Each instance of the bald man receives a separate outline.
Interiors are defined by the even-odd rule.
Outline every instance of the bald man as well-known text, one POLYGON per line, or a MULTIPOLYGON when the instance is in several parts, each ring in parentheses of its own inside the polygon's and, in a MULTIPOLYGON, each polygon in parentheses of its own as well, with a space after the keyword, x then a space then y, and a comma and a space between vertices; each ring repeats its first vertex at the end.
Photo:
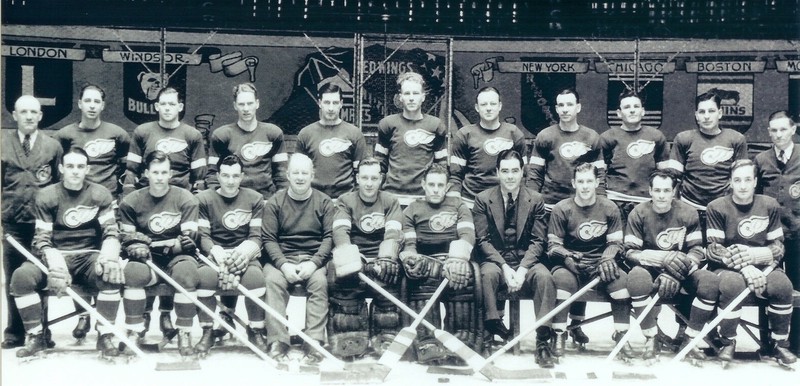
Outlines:
MULTIPOLYGON (((63 151, 57 141, 40 133, 38 125, 43 116, 40 102, 32 95, 24 95, 16 100, 12 118, 18 123, 15 132, 3 133, 2 138, 1 174, 2 184, 2 226, 4 234, 9 234, 23 245, 30 247, 34 233, 34 213, 33 208, 35 195, 42 188, 58 181, 58 166, 63 151)), ((7 310, 7 318, 2 349, 18 348, 24 344, 25 333, 19 313, 9 289, 11 273, 23 263, 26 259, 7 243, 3 238, 3 263, 6 287, 5 291, 7 310)))
MULTIPOLYGON (((269 259, 264 267, 267 303, 281 315, 285 315, 289 294, 288 287, 298 285, 303 286, 309 294, 306 305, 306 334, 322 343, 328 312, 328 290, 325 266, 331 255, 332 243, 332 225, 334 210, 331 200, 327 195, 310 187, 314 176, 314 166, 310 158, 296 152, 289 160, 287 171, 289 187, 279 191, 267 201, 262 222, 262 243, 269 259)), ((270 357, 278 361, 287 361, 290 338, 286 327, 277 320, 267 316, 267 340, 270 357)), ((303 348, 304 354, 303 362, 312 365, 322 360, 321 356, 306 344, 303 348)))

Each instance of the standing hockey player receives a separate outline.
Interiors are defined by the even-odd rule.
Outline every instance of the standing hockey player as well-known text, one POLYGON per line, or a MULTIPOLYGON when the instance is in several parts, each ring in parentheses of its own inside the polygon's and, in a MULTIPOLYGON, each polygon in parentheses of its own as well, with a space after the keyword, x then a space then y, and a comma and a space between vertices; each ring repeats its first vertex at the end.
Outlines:
MULTIPOLYGON (((217 288, 224 290, 236 290, 240 283, 257 297, 263 297, 266 291, 262 267, 259 262, 261 247, 261 230, 264 204, 262 195, 254 190, 240 187, 243 176, 243 164, 237 155, 228 155, 217 165, 219 188, 206 190, 196 195, 199 202, 199 215, 198 226, 200 237, 200 250, 204 255, 212 257, 220 269, 219 275, 213 268, 203 265, 199 270, 202 286, 206 283, 220 283, 212 288, 198 288, 198 299, 212 311, 217 307, 215 292, 217 288)), ((265 311, 248 298, 245 302, 249 323, 247 330, 249 340, 263 352, 267 352, 265 321, 265 311)), ((203 331, 202 337, 195 347, 197 353, 205 355, 214 344, 214 338, 212 330, 213 320, 210 315, 201 312, 198 316, 200 326, 203 331)))
MULTIPOLYGON (((268 261, 264 266, 267 287, 266 303, 282 315, 286 312, 290 286, 302 285, 309 294, 306 304, 306 334, 313 339, 323 342, 328 313, 328 288, 325 265, 330 258, 332 247, 332 225, 334 209, 329 196, 310 187, 314 176, 314 168, 312 160, 303 154, 293 154, 289 160, 287 175, 290 188, 278 192, 266 202, 262 230, 262 243, 268 256, 268 261)), ((269 346, 269 356, 278 361, 286 361, 290 342, 287 328, 273 317, 267 317, 267 339, 269 346)), ((322 356, 305 343, 303 363, 314 365, 322 360, 322 356)))
MULTIPOLYGON (((792 312, 792 284, 779 265, 784 256, 783 233, 780 217, 780 205, 774 198, 756 193, 756 165, 748 159, 734 161, 730 173, 730 185, 733 193, 712 201, 708 206, 708 243, 707 254, 709 265, 720 278, 719 308, 725 308, 748 287, 757 297, 768 299, 767 313, 769 324, 760 327, 769 331, 771 342, 768 349, 781 365, 786 365, 796 362, 796 357, 788 349, 789 326, 792 312), (778 265, 770 274, 764 276, 763 269, 771 265, 778 265)), ((722 346, 718 356, 725 369, 735 353, 737 330, 741 312, 741 303, 719 324, 719 333, 722 346)))
MULTIPOLYGON (((400 294, 398 274, 400 274, 398 254, 402 237, 402 212, 396 197, 379 189, 383 179, 379 161, 373 158, 366 158, 359 164, 357 176, 358 190, 342 195, 337 202, 333 226, 333 267, 329 268, 328 276, 334 276, 338 261, 349 261, 353 258, 367 260, 363 272, 374 277, 377 282, 388 291, 396 296, 400 294)), ((392 341, 400 328, 400 317, 396 307, 382 296, 376 294, 354 275, 338 280, 332 281, 329 289, 330 305, 328 324, 328 335, 334 355, 342 357, 357 357, 365 354, 370 343, 376 355, 381 355, 392 341), (365 301, 368 296, 373 299, 368 309, 365 301)))
MULTIPOLYGON (((784 262, 786 274, 792 282, 795 290, 800 290, 800 151, 794 152, 796 144, 791 141, 796 132, 796 122, 787 111, 778 111, 770 115, 769 120, 768 132, 774 146, 756 156, 755 161, 757 172, 757 191, 777 199, 781 207, 781 217, 784 234, 785 258, 784 262)), ((800 313, 793 313, 790 334, 790 349, 796 354, 800 354, 800 313)))
MULTIPOLYGON (((120 220, 124 252, 128 259, 125 269, 126 280, 123 299, 127 325, 130 329, 129 336, 139 332, 137 339, 141 339, 145 328, 143 315, 146 307, 145 287, 157 284, 158 278, 143 261, 150 260, 169 275, 193 297, 197 296, 197 288, 214 289, 217 282, 201 283, 195 258, 198 223, 198 201, 189 191, 170 184, 173 173, 168 155, 159 150, 148 153, 144 160, 144 176, 148 181, 148 186, 126 195, 120 205, 120 220)), ((179 353, 183 356, 194 355, 190 334, 197 308, 186 295, 176 292, 174 296, 179 353)))
MULTIPOLYGON (((35 196, 40 189, 58 181, 58 166, 63 152, 58 142, 40 132, 38 125, 42 118, 41 103, 32 95, 23 95, 15 101, 12 117, 17 124, 17 130, 2 134, 1 170, 2 188, 2 228, 4 233, 13 237, 23 245, 27 246, 31 245, 34 233, 34 204, 35 196)), ((7 312, 2 349, 8 349, 22 346, 25 342, 25 329, 10 290, 11 276, 13 271, 26 261, 25 257, 3 239, 3 260, 6 303, 7 312)))
MULTIPOLYGON (((575 168, 580 164, 586 162, 592 163, 597 168, 599 188, 598 194, 605 195, 605 165, 600 147, 599 136, 596 131, 578 123, 577 117, 581 110, 580 95, 573 89, 564 89, 556 97, 556 110, 559 116, 559 123, 548 127, 538 134, 535 140, 529 164, 530 169, 526 185, 536 191, 542 193, 548 214, 556 203, 570 197, 575 192, 570 179, 575 168)), ((578 325, 585 317, 586 302, 574 302, 570 309, 572 324, 578 325)), ((589 339, 579 326, 571 326, 570 334, 574 343, 582 346, 589 342, 589 339)))
MULTIPOLYGON (((655 171, 649 178, 651 200, 637 205, 629 215, 624 239, 626 261, 632 268, 628 274, 628 287, 634 311, 638 316, 652 300, 651 293, 655 287, 660 298, 667 301, 675 296, 682 287, 693 298, 689 315, 689 324, 684 333, 690 338, 683 341, 683 346, 697 335, 712 315, 719 293, 719 278, 712 272, 701 268, 705 261, 702 239, 697 211, 687 204, 675 199, 676 178, 666 171, 655 171)), ((658 353, 657 322, 660 307, 656 306, 645 318, 640 327, 646 339, 643 356, 645 360, 652 361, 658 353)), ((696 347, 688 353, 690 361, 706 360, 705 354, 696 347)))
MULTIPOLYGON (((479 194, 475 200, 474 215, 477 239, 477 255, 480 265, 484 304, 486 312, 484 326, 489 333, 500 335, 505 341, 512 335, 503 324, 497 302, 497 290, 504 286, 509 293, 522 291, 533 294, 535 315, 540 317, 548 313, 554 308, 556 296, 555 286, 551 272, 538 260, 542 254, 546 235, 545 213, 542 195, 521 185, 524 173, 523 157, 517 150, 507 149, 498 154, 496 162, 496 173, 500 184, 479 194)), ((543 368, 553 368, 551 345, 551 325, 549 321, 537 329, 536 346, 536 362, 543 368)))
MULTIPOLYGON (((458 197, 445 197, 449 187, 447 168, 434 163, 423 175, 422 186, 426 198, 414 201, 404 211, 403 229, 405 240, 405 245, 400 257, 409 280, 407 284, 410 306, 419 312, 445 277, 450 281, 447 289, 440 298, 446 309, 444 329, 475 350, 479 349, 482 331, 478 329, 479 308, 476 299, 474 273, 470 260, 472 250, 475 243, 475 232, 472 215, 468 207, 458 197)), ((428 330, 420 327, 413 346, 418 363, 440 362, 452 358, 441 343, 436 340, 428 330)), ((441 313, 437 302, 425 318, 440 327, 441 313)))
MULTIPOLYGON (((593 278, 600 276, 602 291, 610 296, 615 331, 612 337, 614 341, 619 341, 628 329, 630 315, 630 297, 627 287, 627 274, 619 268, 617 260, 623 252, 623 231, 619 210, 615 204, 606 198, 595 194, 599 185, 599 170, 592 164, 584 163, 575 168, 572 185, 576 192, 574 197, 562 200, 553 207, 548 228, 548 256, 553 267, 552 271, 557 290, 557 298, 556 305, 560 304, 593 278)), ((557 334, 555 356, 564 356, 565 338, 567 312, 562 312, 554 317, 553 327, 557 334)), ((632 348, 627 343, 620 354, 621 358, 628 360, 634 356, 632 348)))
MULTIPOLYGON (((17 357, 29 357, 46 348, 41 322, 43 309, 38 292, 46 287, 51 291, 61 292, 72 283, 87 285, 99 291, 96 296, 97 311, 110 322, 115 322, 120 300, 120 288, 123 281, 120 254, 119 231, 112 207, 112 194, 101 185, 85 181, 89 170, 88 155, 82 148, 72 147, 63 155, 59 169, 64 181, 41 189, 36 197, 35 210, 36 223, 33 244, 33 251, 43 257, 49 270, 47 275, 31 262, 24 262, 11 276, 11 290, 27 333, 27 344, 16 352, 17 357)), ((119 355, 108 326, 97 324, 98 336, 96 347, 104 357, 114 357, 119 355)))
POLYGON ((493 87, 485 87, 478 92, 476 99, 475 108, 480 116, 480 123, 462 127, 455 135, 452 142, 452 154, 450 158, 450 177, 451 191, 447 195, 463 197, 470 205, 479 193, 498 185, 498 177, 496 173, 497 157, 500 152, 512 148, 524 157, 526 156, 526 148, 524 134, 516 125, 500 121, 500 113, 502 109, 501 97, 498 90, 493 87))
MULTIPOLYGON (((117 199, 121 193, 122 185, 118 182, 123 178, 126 167, 126 157, 129 151, 130 143, 130 138, 127 132, 119 126, 102 120, 101 115, 105 107, 105 91, 97 85, 90 84, 83 87, 79 93, 78 106, 81 112, 81 118, 79 122, 68 125, 55 132, 52 137, 59 141, 65 152, 73 146, 81 147, 89 155, 89 166, 87 180, 101 185, 108 189, 114 198, 114 207, 118 204, 117 199)), ((80 317, 77 324, 72 333, 76 339, 83 339, 90 329, 91 323, 88 313, 84 312, 80 317)), ((75 302, 75 309, 82 308, 75 302)))
POLYGON ((326 194, 333 199, 353 190, 355 185, 354 176, 359 162, 364 156, 366 152, 366 143, 363 135, 359 129, 353 125, 342 120, 340 116, 343 101, 340 86, 330 83, 323 86, 318 92, 318 100, 320 120, 305 127, 298 133, 296 145, 296 152, 309 156, 315 164, 315 178, 312 182, 312 187, 326 194))
POLYGON ((395 194, 403 207, 407 206, 414 200, 423 196, 422 177, 425 171, 434 163, 446 166, 448 155, 446 144, 446 127, 439 118, 423 113, 422 106, 426 96, 424 80, 421 75, 413 72, 406 72, 398 76, 397 83, 400 88, 398 99, 403 109, 401 113, 390 115, 380 120, 378 127, 378 137, 374 152, 375 157, 381 161, 386 180, 383 187, 385 191, 395 194))

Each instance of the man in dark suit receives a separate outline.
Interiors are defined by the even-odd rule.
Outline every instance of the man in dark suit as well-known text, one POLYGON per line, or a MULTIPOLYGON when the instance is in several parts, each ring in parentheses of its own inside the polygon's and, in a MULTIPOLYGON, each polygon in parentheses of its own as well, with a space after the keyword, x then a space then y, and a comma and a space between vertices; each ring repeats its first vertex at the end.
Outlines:
MULTIPOLYGON (((480 266, 485 312, 485 329, 490 333, 499 335, 506 341, 511 335, 503 324, 497 302, 497 291, 504 286, 510 293, 517 292, 523 294, 533 292, 535 315, 540 318, 555 307, 556 291, 552 276, 547 268, 538 261, 543 249, 546 235, 545 212, 542 195, 521 185, 524 164, 521 155, 515 149, 501 151, 497 158, 497 174, 500 184, 481 193, 476 198, 473 214, 477 238, 477 256, 480 266)), ((554 367, 550 345, 551 329, 549 321, 537 329, 536 361, 543 368, 554 367)))

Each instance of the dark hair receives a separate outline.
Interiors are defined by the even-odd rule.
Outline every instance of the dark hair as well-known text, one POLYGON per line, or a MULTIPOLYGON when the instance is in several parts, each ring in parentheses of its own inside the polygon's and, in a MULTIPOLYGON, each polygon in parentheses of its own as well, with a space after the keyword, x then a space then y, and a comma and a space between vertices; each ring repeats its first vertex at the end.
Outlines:
POLYGON ((485 86, 478 91, 475 98, 476 104, 478 103, 478 96, 483 93, 488 92, 493 92, 497 94, 498 96, 498 101, 502 103, 502 97, 499 92, 495 87, 491 86, 485 86))
POLYGON ((233 96, 234 102, 240 93, 248 92, 253 93, 256 99, 258 99, 258 92, 256 86, 251 83, 247 82, 243 83, 237 85, 233 87, 233 96))
POLYGON ((99 92, 103 101, 105 100, 105 93, 104 89, 97 85, 90 83, 88 83, 81 88, 79 95, 79 99, 82 99, 83 96, 86 90, 95 90, 99 92))
POLYGON ((776 119, 785 118, 789 119, 791 125, 795 125, 797 121, 792 117, 791 113, 786 110, 780 110, 773 112, 769 117, 768 122, 776 119))
POLYGON ((156 100, 157 102, 159 101, 161 96, 167 94, 176 94, 179 103, 183 103, 184 102, 183 98, 181 94, 176 88, 172 87, 166 87, 159 90, 156 100))
POLYGON ((428 175, 433 174, 443 174, 448 178, 449 178, 449 174, 448 170, 445 166, 438 164, 432 164, 425 172, 423 176, 423 180, 427 179, 428 175))
POLYGON ((576 103, 580 103, 580 97, 577 91, 573 88, 565 88, 556 95, 556 97, 562 95, 567 95, 572 94, 574 95, 576 99, 576 103))
POLYGON ((231 166, 235 165, 239 165, 241 169, 245 168, 241 160, 237 155, 233 154, 231 154, 219 160, 218 165, 217 163, 218 169, 223 165, 231 166))
POLYGON ((63 164, 65 157, 69 154, 78 154, 84 156, 87 160, 87 165, 88 163, 89 158, 90 158, 88 154, 82 147, 72 145, 68 150, 62 154, 61 159, 61 164, 63 164))
POLYGON ((696 108, 698 107, 700 103, 705 101, 712 100, 713 100, 717 107, 718 109, 721 105, 721 97, 712 91, 709 91, 704 93, 697 96, 695 100, 695 104, 696 108))
POLYGON ((361 168, 364 167, 369 166, 376 165, 380 166, 380 162, 377 158, 371 157, 367 157, 359 162, 358 167, 358 172, 360 172, 361 168))
POLYGON ((676 188, 678 182, 674 175, 671 172, 663 170, 656 170, 650 174, 649 179, 649 185, 652 189, 654 180, 656 177, 663 178, 669 178, 671 181, 672 189, 676 188))
POLYGON ((343 98, 341 89, 338 85, 331 83, 327 83, 318 89, 317 94, 318 101, 319 100, 321 100, 323 95, 325 94, 332 93, 338 93, 339 95, 339 99, 343 98))
POLYGON ((578 172, 582 172, 591 171, 597 179, 598 177, 599 179, 599 173, 598 169, 594 164, 590 163, 581 163, 574 168, 573 175, 573 179, 574 179, 578 172))
POLYGON ((633 97, 638 98, 642 104, 643 106, 644 104, 644 100, 643 96, 642 96, 633 90, 625 89, 618 97, 618 101, 621 108, 621 103, 623 99, 633 97))
POLYGON ((509 149, 503 150, 498 154, 496 161, 496 168, 499 169, 501 161, 506 160, 516 159, 519 161, 520 167, 524 169, 524 163, 522 155, 519 152, 512 148, 513 149, 509 149))
POLYGON ((748 159, 738 159, 733 162, 730 168, 731 177, 734 171, 740 168, 751 166, 753 171, 753 176, 756 176, 756 168, 755 164, 752 160, 748 159))
POLYGON ((149 169, 152 164, 154 163, 171 162, 168 156, 165 152, 158 150, 150 153, 146 156, 144 161, 145 169, 149 169))

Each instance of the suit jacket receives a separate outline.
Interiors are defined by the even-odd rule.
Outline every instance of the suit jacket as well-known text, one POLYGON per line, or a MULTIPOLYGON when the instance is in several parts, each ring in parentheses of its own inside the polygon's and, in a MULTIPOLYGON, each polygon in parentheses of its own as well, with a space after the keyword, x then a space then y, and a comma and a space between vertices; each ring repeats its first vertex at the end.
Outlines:
POLYGON ((517 199, 516 243, 512 246, 506 245, 504 236, 505 222, 505 207, 500 186, 496 186, 479 194, 476 198, 473 210, 473 215, 477 239, 477 258, 479 262, 490 261, 502 266, 505 262, 515 269, 521 266, 529 269, 539 261, 539 257, 543 251, 546 234, 546 230, 544 202, 541 194, 523 186, 520 189, 517 199), (503 253, 511 249, 514 253, 503 253))

